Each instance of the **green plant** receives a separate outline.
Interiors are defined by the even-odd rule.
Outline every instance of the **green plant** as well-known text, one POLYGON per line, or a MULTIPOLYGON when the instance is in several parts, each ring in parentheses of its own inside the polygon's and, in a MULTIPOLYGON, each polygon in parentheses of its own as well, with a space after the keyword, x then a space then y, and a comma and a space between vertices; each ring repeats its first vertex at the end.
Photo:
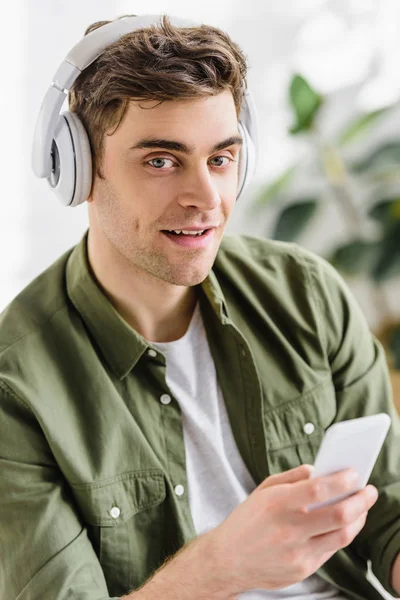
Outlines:
MULTIPOLYGON (((326 257, 337 269, 347 276, 364 276, 370 281, 371 291, 377 298, 382 314, 382 321, 390 321, 391 317, 386 300, 383 284, 400 274, 400 137, 391 134, 376 146, 364 149, 356 159, 345 159, 346 149, 359 140, 366 141, 366 134, 380 127, 398 107, 394 105, 366 114, 356 116, 351 123, 328 140, 323 138, 320 132, 319 122, 322 108, 328 99, 314 90, 304 77, 296 73, 290 82, 289 97, 295 120, 289 134, 306 137, 316 152, 318 167, 325 181, 330 197, 305 197, 294 192, 296 176, 302 167, 301 161, 291 166, 274 181, 263 187, 254 202, 254 209, 259 212, 267 204, 274 202, 279 208, 272 235, 277 240, 296 241, 310 230, 324 202, 335 201, 341 212, 348 239, 330 249, 326 257), (362 203, 355 201, 354 188, 362 203)), ((390 339, 387 345, 392 354, 395 367, 400 369, 400 325, 396 323, 392 327, 390 339)))

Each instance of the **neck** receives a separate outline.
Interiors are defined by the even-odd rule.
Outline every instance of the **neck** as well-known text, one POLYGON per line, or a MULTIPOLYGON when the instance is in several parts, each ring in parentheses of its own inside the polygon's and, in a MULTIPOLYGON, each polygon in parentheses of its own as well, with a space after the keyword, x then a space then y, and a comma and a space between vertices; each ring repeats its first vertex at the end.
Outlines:
POLYGON ((197 300, 196 290, 192 287, 176 286, 152 276, 137 268, 109 244, 97 238, 89 228, 88 241, 88 260, 92 271, 99 285, 114 307, 129 325, 147 340, 152 341, 165 342, 177 340, 184 335, 189 325, 197 300))

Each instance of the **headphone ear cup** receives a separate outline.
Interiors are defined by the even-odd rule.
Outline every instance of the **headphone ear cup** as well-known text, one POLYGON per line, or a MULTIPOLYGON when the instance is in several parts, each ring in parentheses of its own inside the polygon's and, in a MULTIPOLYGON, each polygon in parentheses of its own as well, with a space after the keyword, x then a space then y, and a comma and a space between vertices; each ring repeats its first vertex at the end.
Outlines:
POLYGON ((251 94, 245 88, 243 102, 240 114, 238 126, 239 131, 243 139, 242 150, 239 159, 239 168, 238 189, 237 200, 239 198, 251 180, 256 170, 258 151, 258 118, 256 108, 251 94))
POLYGON ((255 143, 252 137, 246 128, 244 128, 246 136, 247 161, 247 169, 243 186, 243 191, 253 178, 256 170, 257 162, 257 152, 255 143))
POLYGON ((247 164, 248 157, 247 156, 247 142, 245 129, 239 120, 238 124, 238 128, 239 132, 242 137, 243 141, 240 151, 239 155, 238 176, 237 198, 238 200, 244 187, 245 182, 246 178, 247 164))
POLYGON ((88 136, 82 123, 76 113, 65 111, 62 115, 66 120, 70 129, 74 147, 75 159, 75 188, 72 200, 70 206, 76 206, 85 202, 90 194, 92 183, 92 161, 90 144, 88 136))
POLYGON ((254 174, 256 166, 256 150, 255 145, 245 125, 239 121, 238 126, 239 131, 243 139, 243 142, 239 157, 238 186, 237 200, 238 200, 252 178, 254 174))
POLYGON ((90 145, 88 137, 84 127, 77 115, 66 110, 59 117, 55 131, 52 148, 53 169, 48 181, 63 205, 74 207, 86 201, 90 193, 92 181, 92 163, 90 145))

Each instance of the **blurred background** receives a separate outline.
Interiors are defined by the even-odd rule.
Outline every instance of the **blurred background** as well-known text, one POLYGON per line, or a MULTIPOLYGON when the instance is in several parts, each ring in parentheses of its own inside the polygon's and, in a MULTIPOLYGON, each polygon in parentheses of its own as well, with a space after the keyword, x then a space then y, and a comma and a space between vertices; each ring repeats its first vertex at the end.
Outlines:
MULTIPOLYGON (((398 128, 400 108, 400 35, 400 3, 396 0, 225 0, 190 3, 179 0, 153 0, 150 12, 175 14, 223 27, 246 52, 250 66, 249 85, 259 111, 260 153, 255 180, 235 209, 227 231, 294 241, 327 258, 340 270, 353 291, 373 330, 386 346, 395 382, 400 366, 400 305, 399 299, 400 247, 400 135, 398 128)), ((119 16, 148 12, 148 3, 140 0, 71 0, 67 3, 57 0, 13 0, 5 9, 0 26, 0 58, 3 77, 0 114, 2 138, 2 201, 0 205, 0 311, 27 283, 79 240, 88 225, 86 205, 74 209, 62 207, 45 182, 34 177, 31 168, 31 145, 37 114, 43 97, 59 64, 90 23, 119 16)))

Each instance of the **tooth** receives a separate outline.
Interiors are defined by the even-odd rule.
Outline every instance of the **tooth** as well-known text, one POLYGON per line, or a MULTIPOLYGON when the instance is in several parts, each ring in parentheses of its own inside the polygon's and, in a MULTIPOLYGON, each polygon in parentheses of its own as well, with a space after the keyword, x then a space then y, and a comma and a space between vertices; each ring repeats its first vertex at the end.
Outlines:
POLYGON ((175 232, 173 233, 180 234, 189 235, 193 237, 202 235, 203 234, 205 230, 204 230, 197 232, 193 232, 186 230, 168 230, 171 232, 175 232))

